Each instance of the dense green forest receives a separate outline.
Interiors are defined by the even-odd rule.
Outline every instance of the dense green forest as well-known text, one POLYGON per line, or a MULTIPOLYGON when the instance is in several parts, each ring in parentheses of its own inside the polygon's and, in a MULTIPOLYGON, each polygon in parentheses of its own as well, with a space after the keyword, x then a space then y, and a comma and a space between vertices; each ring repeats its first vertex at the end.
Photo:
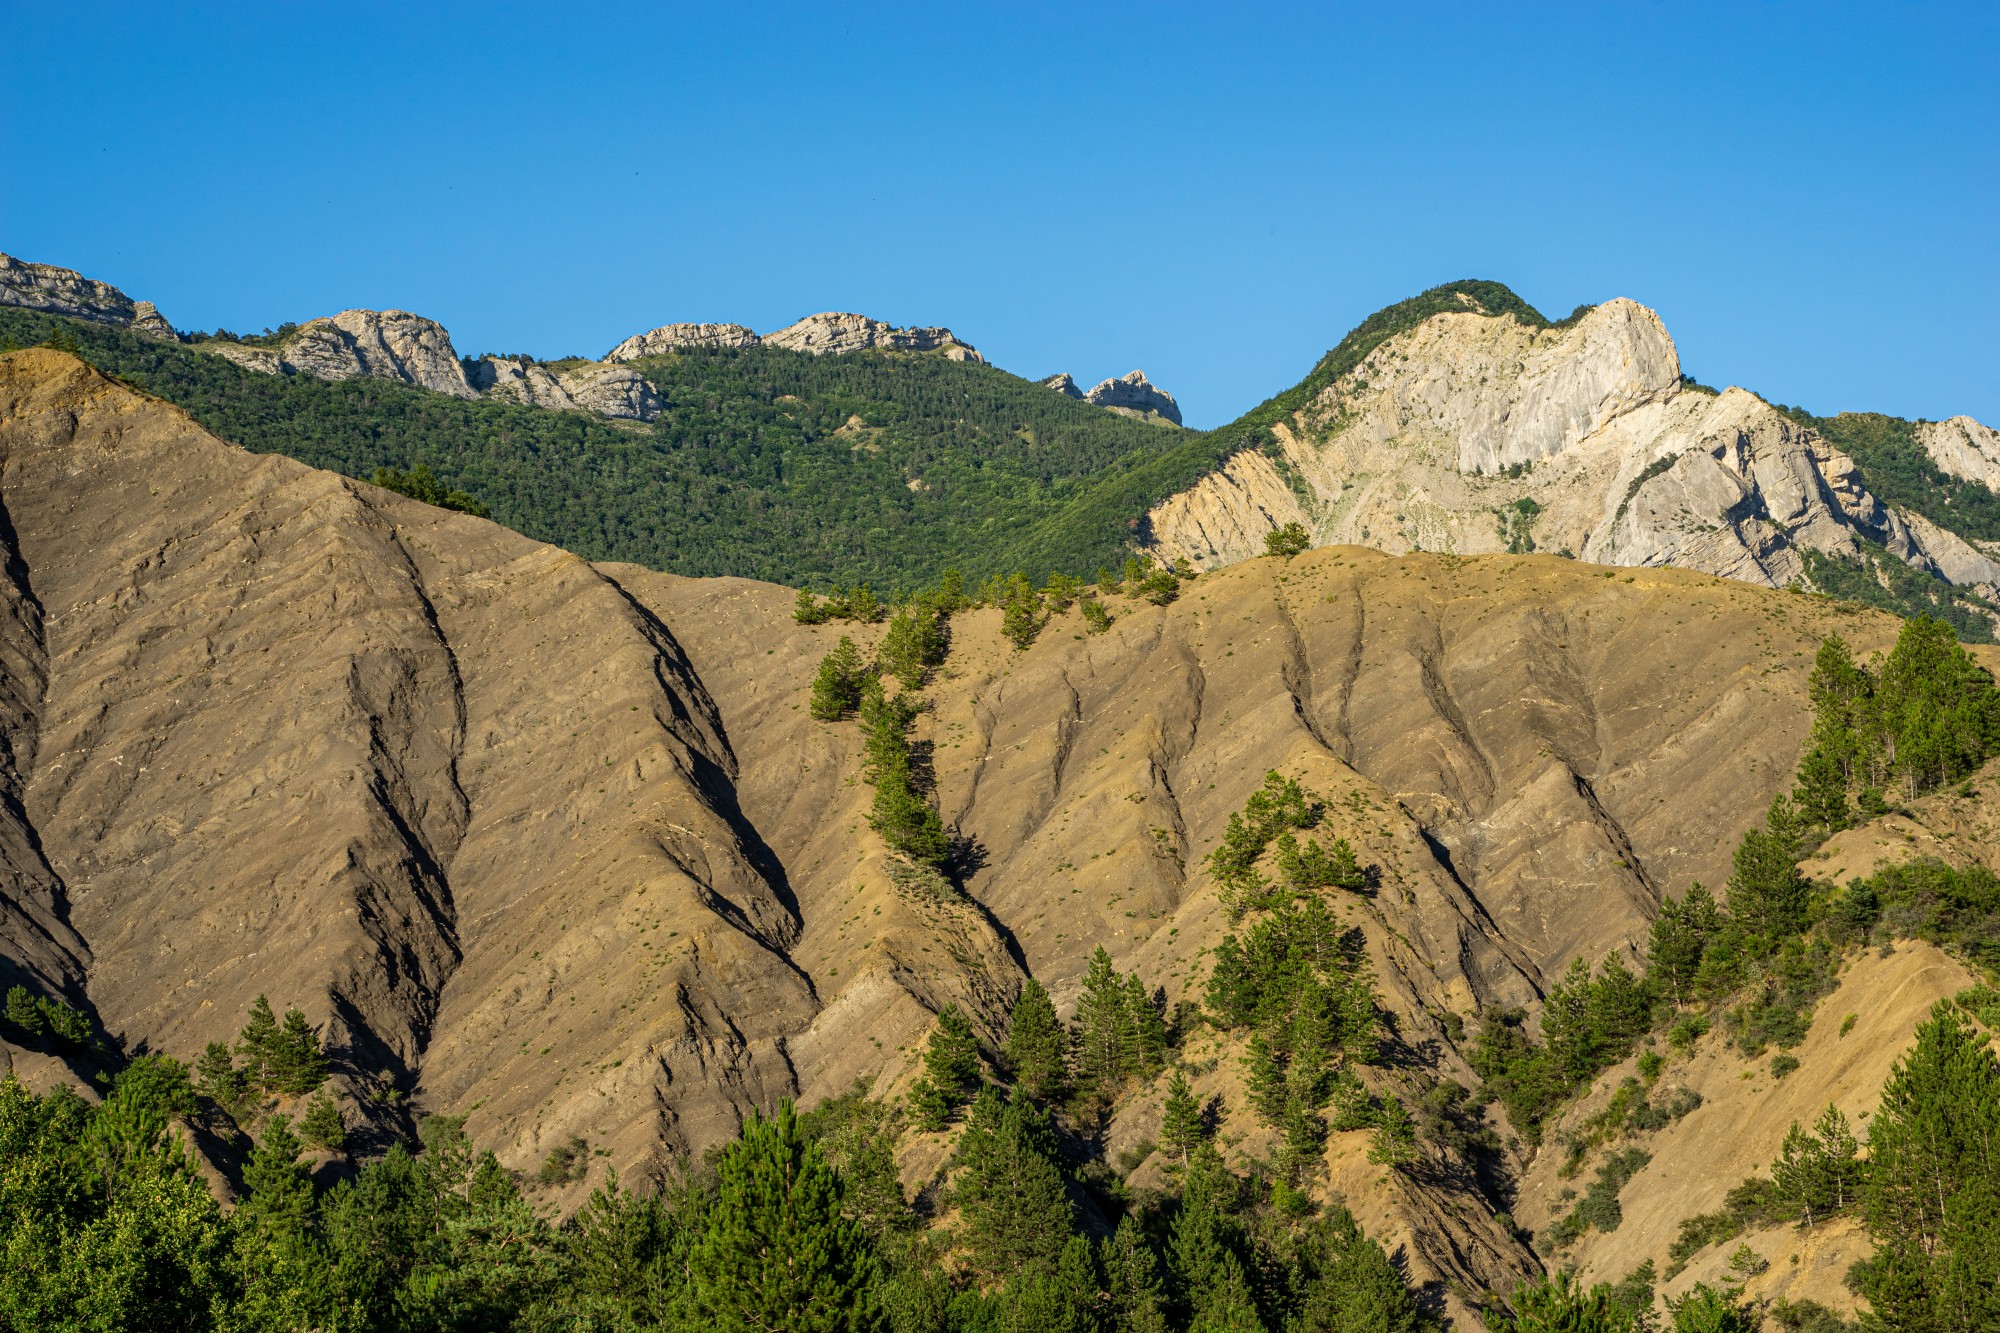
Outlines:
POLYGON ((475 497, 497 521, 592 559, 630 561, 689 575, 731 574, 813 586, 869 583, 888 592, 929 582, 953 564, 974 578, 1015 570, 1085 569, 1123 561, 1145 503, 1083 540, 1043 526, 1090 490, 1184 447, 1194 434, 1139 422, 1083 404, 993 368, 923 355, 868 353, 822 357, 776 349, 693 351, 640 364, 667 404, 660 419, 646 427, 498 402, 460 400, 377 379, 334 381, 250 373, 219 357, 101 325, 0 308, 0 343, 26 346, 59 335, 98 367, 182 407, 221 438, 365 479, 382 469, 426 468, 445 488, 475 497))

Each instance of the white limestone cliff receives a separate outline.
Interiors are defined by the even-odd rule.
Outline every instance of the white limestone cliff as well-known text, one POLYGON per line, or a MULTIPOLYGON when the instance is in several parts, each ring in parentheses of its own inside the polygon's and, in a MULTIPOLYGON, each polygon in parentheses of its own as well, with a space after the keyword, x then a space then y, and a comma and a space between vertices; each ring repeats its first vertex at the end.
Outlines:
POLYGON ((1141 419, 1166 421, 1178 426, 1183 422, 1176 400, 1152 384, 1141 370, 1136 369, 1123 376, 1104 380, 1083 396, 1094 405, 1141 419))
MULTIPOLYGON (((1866 490, 1851 458, 1742 388, 1713 393, 1686 385, 1671 338, 1654 312, 1627 299, 1598 305, 1569 327, 1530 328, 1510 316, 1442 313, 1389 340, 1275 430, 1274 456, 1249 450, 1148 514, 1151 554, 1211 567, 1263 553, 1264 534, 1287 522, 1302 522, 1318 544, 1353 542, 1395 552, 1416 549, 1462 553, 1534 549, 1617 565, 1674 565, 1778 587, 1806 577, 1805 551, 1851 556, 1874 542, 1921 570, 1978 590, 2000 589, 2000 562, 1920 515, 1891 507, 1866 490)), ((1927 447, 1962 475, 1996 475, 2000 449, 1985 428, 1956 421, 1928 428, 1927 447)))

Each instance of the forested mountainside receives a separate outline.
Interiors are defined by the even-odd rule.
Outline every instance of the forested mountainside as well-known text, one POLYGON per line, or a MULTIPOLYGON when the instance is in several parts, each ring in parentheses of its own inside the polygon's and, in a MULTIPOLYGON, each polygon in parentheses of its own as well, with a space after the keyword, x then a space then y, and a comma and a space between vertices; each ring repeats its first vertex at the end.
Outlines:
POLYGON ((1208 568, 1261 553, 1272 534, 1296 524, 1303 541, 1457 553, 1549 551, 1618 565, 1687 567, 1775 587, 1793 583, 1904 614, 1937 614, 1968 640, 1991 641, 2000 582, 2000 435, 1968 418, 1918 423, 1863 413, 1822 419, 1735 388, 1720 394, 1684 376, 1672 341, 1652 311, 1621 299, 1552 322, 1498 282, 1450 282, 1369 316, 1296 385, 1219 431, 1141 430, 1174 405, 1138 374, 1097 386, 1086 402, 1065 375, 1037 385, 990 366, 946 329, 897 329, 857 315, 817 315, 763 338, 737 325, 668 325, 628 339, 604 358, 458 357, 441 325, 404 312, 351 311, 257 336, 175 334, 153 310, 66 270, 8 261, 0 276, 0 345, 57 341, 183 407, 226 438, 356 476, 419 467, 518 530, 587 555, 693 575, 732 574, 819 586, 912 590, 953 567, 974 579, 1010 574, 1085 576, 1137 553, 1208 568))
POLYGON ((1857 1308, 1927 1331, 1991 1322, 2000 1072, 1993 1060, 1999 700, 1988 669, 1937 623, 1677 568, 1623 569, 1550 556, 1329 549, 1038 589, 1021 579, 970 598, 951 576, 899 606, 586 560, 489 522, 214 438, 192 416, 51 349, 0 354, 0 496, 6 523, 0 938, 2 1319, 20 1327, 1122 1329, 1633 1328, 1641 1310, 1678 1328, 1837 1327, 1857 1308))

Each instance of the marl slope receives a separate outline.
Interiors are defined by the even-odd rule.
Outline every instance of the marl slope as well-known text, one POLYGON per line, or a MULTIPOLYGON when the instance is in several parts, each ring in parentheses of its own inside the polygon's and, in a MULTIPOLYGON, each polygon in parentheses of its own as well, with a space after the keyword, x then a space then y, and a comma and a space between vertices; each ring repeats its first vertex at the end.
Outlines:
MULTIPOLYGON (((1470 1077, 1447 1018, 1489 1003, 1532 1003, 1566 961, 1632 948, 1665 889, 1722 879, 1739 833, 1790 778, 1810 716, 1804 685, 1813 645, 1835 627, 1864 652, 1893 640, 1893 618, 1679 570, 1616 571, 1548 557, 1389 556, 1351 546, 1241 563, 1198 580, 1168 608, 1114 598, 1111 630, 1091 636, 1072 610, 1017 653, 990 609, 955 617, 951 655, 922 722, 945 816, 980 852, 962 898, 902 887, 866 817, 857 729, 811 721, 803 705, 817 663, 841 629, 793 624, 789 589, 591 564, 493 525, 214 440, 182 413, 51 351, 0 357, 0 493, 12 530, 10 653, 10 737, 20 799, 9 837, 8 964, 51 986, 86 982, 90 1004, 123 1043, 191 1056, 234 1033, 258 992, 328 1025, 341 1086, 387 1128, 395 1093, 452 1114, 517 1168, 582 1135, 630 1180, 729 1137, 748 1108, 792 1093, 813 1101, 873 1078, 878 1094, 903 1090, 934 1010, 954 1001, 993 1036, 1027 972, 1069 1008, 1096 945, 1176 999, 1199 997, 1209 950, 1231 926, 1202 861, 1268 768, 1298 776, 1326 802, 1326 826, 1381 870, 1380 892, 1339 904, 1363 934, 1395 1039, 1378 1091, 1470 1077)), ((1502 1202, 1447 1173, 1381 1173, 1353 1133, 1332 1136, 1326 1180, 1428 1277, 1474 1292, 1534 1270, 1538 1260, 1495 1216, 1502 1202)), ((1200 1088, 1225 1094, 1242 1151, 1269 1145, 1242 1105, 1235 1041, 1218 1043, 1200 1088)), ((1123 1104, 1109 1134, 1115 1147, 1153 1134, 1157 1088, 1123 1104)), ((920 1177, 943 1147, 911 1146, 920 1177)))

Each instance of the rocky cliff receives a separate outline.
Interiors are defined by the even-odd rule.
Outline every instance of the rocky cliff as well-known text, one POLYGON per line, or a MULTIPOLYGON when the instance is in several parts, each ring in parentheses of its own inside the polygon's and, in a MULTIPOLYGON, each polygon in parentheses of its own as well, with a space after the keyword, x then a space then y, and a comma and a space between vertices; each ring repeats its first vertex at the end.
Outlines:
POLYGON ((1178 426, 1183 421, 1176 400, 1149 382, 1143 371, 1135 370, 1123 376, 1104 380, 1083 396, 1094 405, 1143 419, 1166 421, 1178 426))
POLYGON ((759 336, 746 327, 734 324, 677 323, 665 325, 627 339, 617 345, 603 359, 609 362, 623 362, 647 356, 662 355, 681 349, 738 348, 758 346, 759 336))
POLYGON ((1063 372, 1037 382, 1044 387, 1049 388, 1066 397, 1080 400, 1086 395, 1069 373, 1063 372))
POLYGON ((1961 414, 1941 422, 1919 422, 1916 427, 1916 438, 1942 472, 1977 482, 1991 489, 2000 490, 2000 432, 1961 414))
POLYGON ((0 252, 0 304, 128 327, 151 336, 173 339, 178 335, 150 301, 135 301, 115 287, 53 265, 24 262, 0 252))
MULTIPOLYGON (((1852 459, 1746 390, 1709 391, 1684 381, 1673 343, 1655 313, 1633 302, 1615 299, 1559 326, 1536 326, 1509 314, 1442 312, 1387 340, 1272 428, 1273 448, 1241 453, 1195 487, 1156 506, 1148 516, 1155 553, 1211 567, 1260 552, 1265 531, 1299 521, 1321 542, 1362 542, 1390 551, 1556 551, 1609 565, 1684 567, 1780 588, 1805 577, 1804 551, 1851 556, 1868 544, 1886 549, 1921 570, 1991 593, 2000 582, 2000 563, 1919 515, 1886 505, 1862 486, 1852 459)), ((1973 469, 1991 432, 1929 426, 1932 451, 1973 469)))
POLYGON ((818 354, 835 354, 866 350, 940 352, 952 360, 984 362, 973 347, 958 340, 949 329, 934 327, 899 328, 859 314, 830 312, 810 316, 761 338, 762 345, 818 354))

